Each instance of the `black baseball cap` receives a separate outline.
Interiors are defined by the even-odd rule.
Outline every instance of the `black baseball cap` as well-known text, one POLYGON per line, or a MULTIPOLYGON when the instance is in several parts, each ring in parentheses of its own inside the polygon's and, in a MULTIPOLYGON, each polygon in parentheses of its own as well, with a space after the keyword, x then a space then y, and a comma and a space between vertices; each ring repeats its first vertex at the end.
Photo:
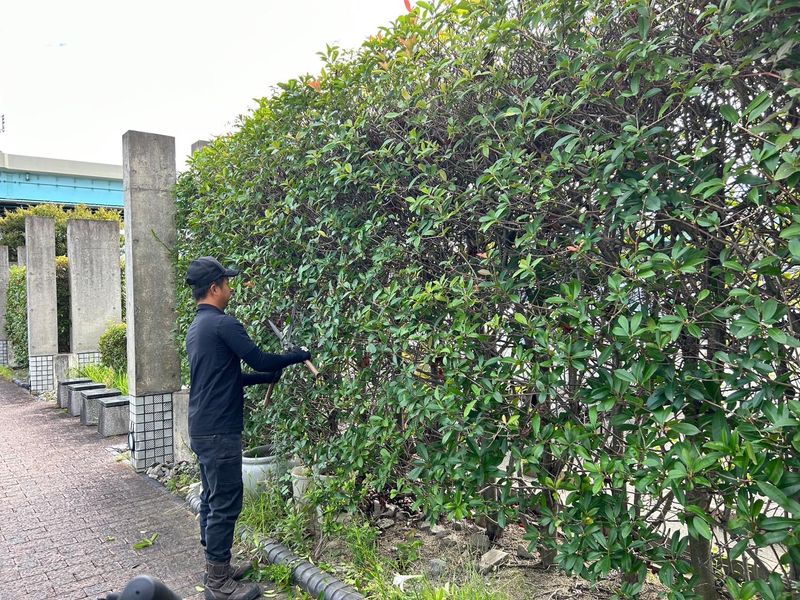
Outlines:
POLYGON ((240 271, 236 269, 225 268, 218 260, 212 257, 202 257, 192 261, 187 269, 186 283, 194 287, 200 287, 205 286, 223 277, 231 277, 239 275, 240 271))

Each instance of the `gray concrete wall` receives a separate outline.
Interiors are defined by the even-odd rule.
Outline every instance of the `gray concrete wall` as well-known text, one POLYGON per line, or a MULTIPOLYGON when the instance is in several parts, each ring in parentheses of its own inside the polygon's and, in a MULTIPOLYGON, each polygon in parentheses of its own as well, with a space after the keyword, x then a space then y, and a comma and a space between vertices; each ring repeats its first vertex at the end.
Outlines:
POLYGON ((110 324, 121 322, 121 278, 119 264, 119 224, 114 221, 72 219, 67 222, 67 249, 69 260, 70 307, 71 315, 71 344, 70 349, 72 353, 92 352, 98 350, 100 337, 110 324))
POLYGON ((9 254, 7 246, 0 246, 0 340, 7 340, 8 338, 6 327, 7 295, 7 291, 10 273, 9 270, 9 254))
POLYGON ((55 222, 53 218, 39 217, 26 217, 25 222, 26 251, 25 256, 26 267, 28 338, 28 346, 29 356, 38 356, 55 355, 58 351, 56 300, 55 243, 55 222))
POLYGON ((26 247, 23 245, 17 247, 17 266, 26 266, 26 247))
POLYGON ((133 397, 175 391, 180 388, 180 368, 178 350, 174 335, 176 320, 175 274, 170 253, 175 246, 177 235, 175 221, 176 207, 173 191, 176 179, 174 138, 165 136, 128 130, 123 137, 123 182, 125 202, 126 311, 127 329, 129 392, 133 397))

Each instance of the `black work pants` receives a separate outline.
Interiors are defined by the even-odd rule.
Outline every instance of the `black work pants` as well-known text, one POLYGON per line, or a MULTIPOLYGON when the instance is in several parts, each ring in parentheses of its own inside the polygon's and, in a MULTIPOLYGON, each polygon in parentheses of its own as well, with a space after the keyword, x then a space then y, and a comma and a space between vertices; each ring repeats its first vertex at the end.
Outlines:
POLYGON ((190 446, 197 456, 199 461, 202 485, 200 512, 200 532, 201 542, 204 546, 207 560, 215 562, 228 562, 231 558, 231 549, 236 521, 241 511, 243 495, 242 468, 242 443, 240 434, 218 434, 190 437, 190 446))

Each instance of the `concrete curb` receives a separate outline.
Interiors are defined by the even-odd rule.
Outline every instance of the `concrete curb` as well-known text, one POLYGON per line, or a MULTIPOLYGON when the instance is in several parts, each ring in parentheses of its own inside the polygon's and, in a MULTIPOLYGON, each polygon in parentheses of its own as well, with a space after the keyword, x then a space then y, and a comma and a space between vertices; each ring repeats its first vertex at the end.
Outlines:
MULTIPOLYGON (((307 593, 314 598, 320 598, 324 600, 364 600, 364 596, 354 589, 305 560, 297 556, 287 547, 273 540, 267 539, 262 540, 257 538, 255 534, 247 528, 240 526, 240 537, 243 542, 254 545, 265 558, 272 563, 289 566, 292 570, 294 582, 307 593)), ((199 512, 200 500, 199 494, 192 488, 187 495, 186 502, 194 513, 199 512)))

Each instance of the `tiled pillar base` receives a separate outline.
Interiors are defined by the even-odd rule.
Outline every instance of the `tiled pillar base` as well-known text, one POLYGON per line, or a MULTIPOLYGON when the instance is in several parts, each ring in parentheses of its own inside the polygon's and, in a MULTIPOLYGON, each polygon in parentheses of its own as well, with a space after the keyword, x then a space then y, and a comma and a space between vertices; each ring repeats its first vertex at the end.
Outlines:
POLYGON ((131 461, 134 468, 138 473, 158 463, 173 462, 173 429, 172 392, 152 395, 130 397, 130 425, 129 444, 131 451, 131 461))
POLYGON ((32 394, 36 394, 55 389, 54 362, 53 354, 45 356, 29 356, 29 370, 30 390, 32 394))
POLYGON ((92 364, 97 364, 101 362, 101 355, 99 351, 93 352, 83 352, 77 354, 78 366, 79 369, 92 364))
POLYGON ((7 340, 0 340, 0 365, 8 366, 9 362, 9 344, 7 340))

